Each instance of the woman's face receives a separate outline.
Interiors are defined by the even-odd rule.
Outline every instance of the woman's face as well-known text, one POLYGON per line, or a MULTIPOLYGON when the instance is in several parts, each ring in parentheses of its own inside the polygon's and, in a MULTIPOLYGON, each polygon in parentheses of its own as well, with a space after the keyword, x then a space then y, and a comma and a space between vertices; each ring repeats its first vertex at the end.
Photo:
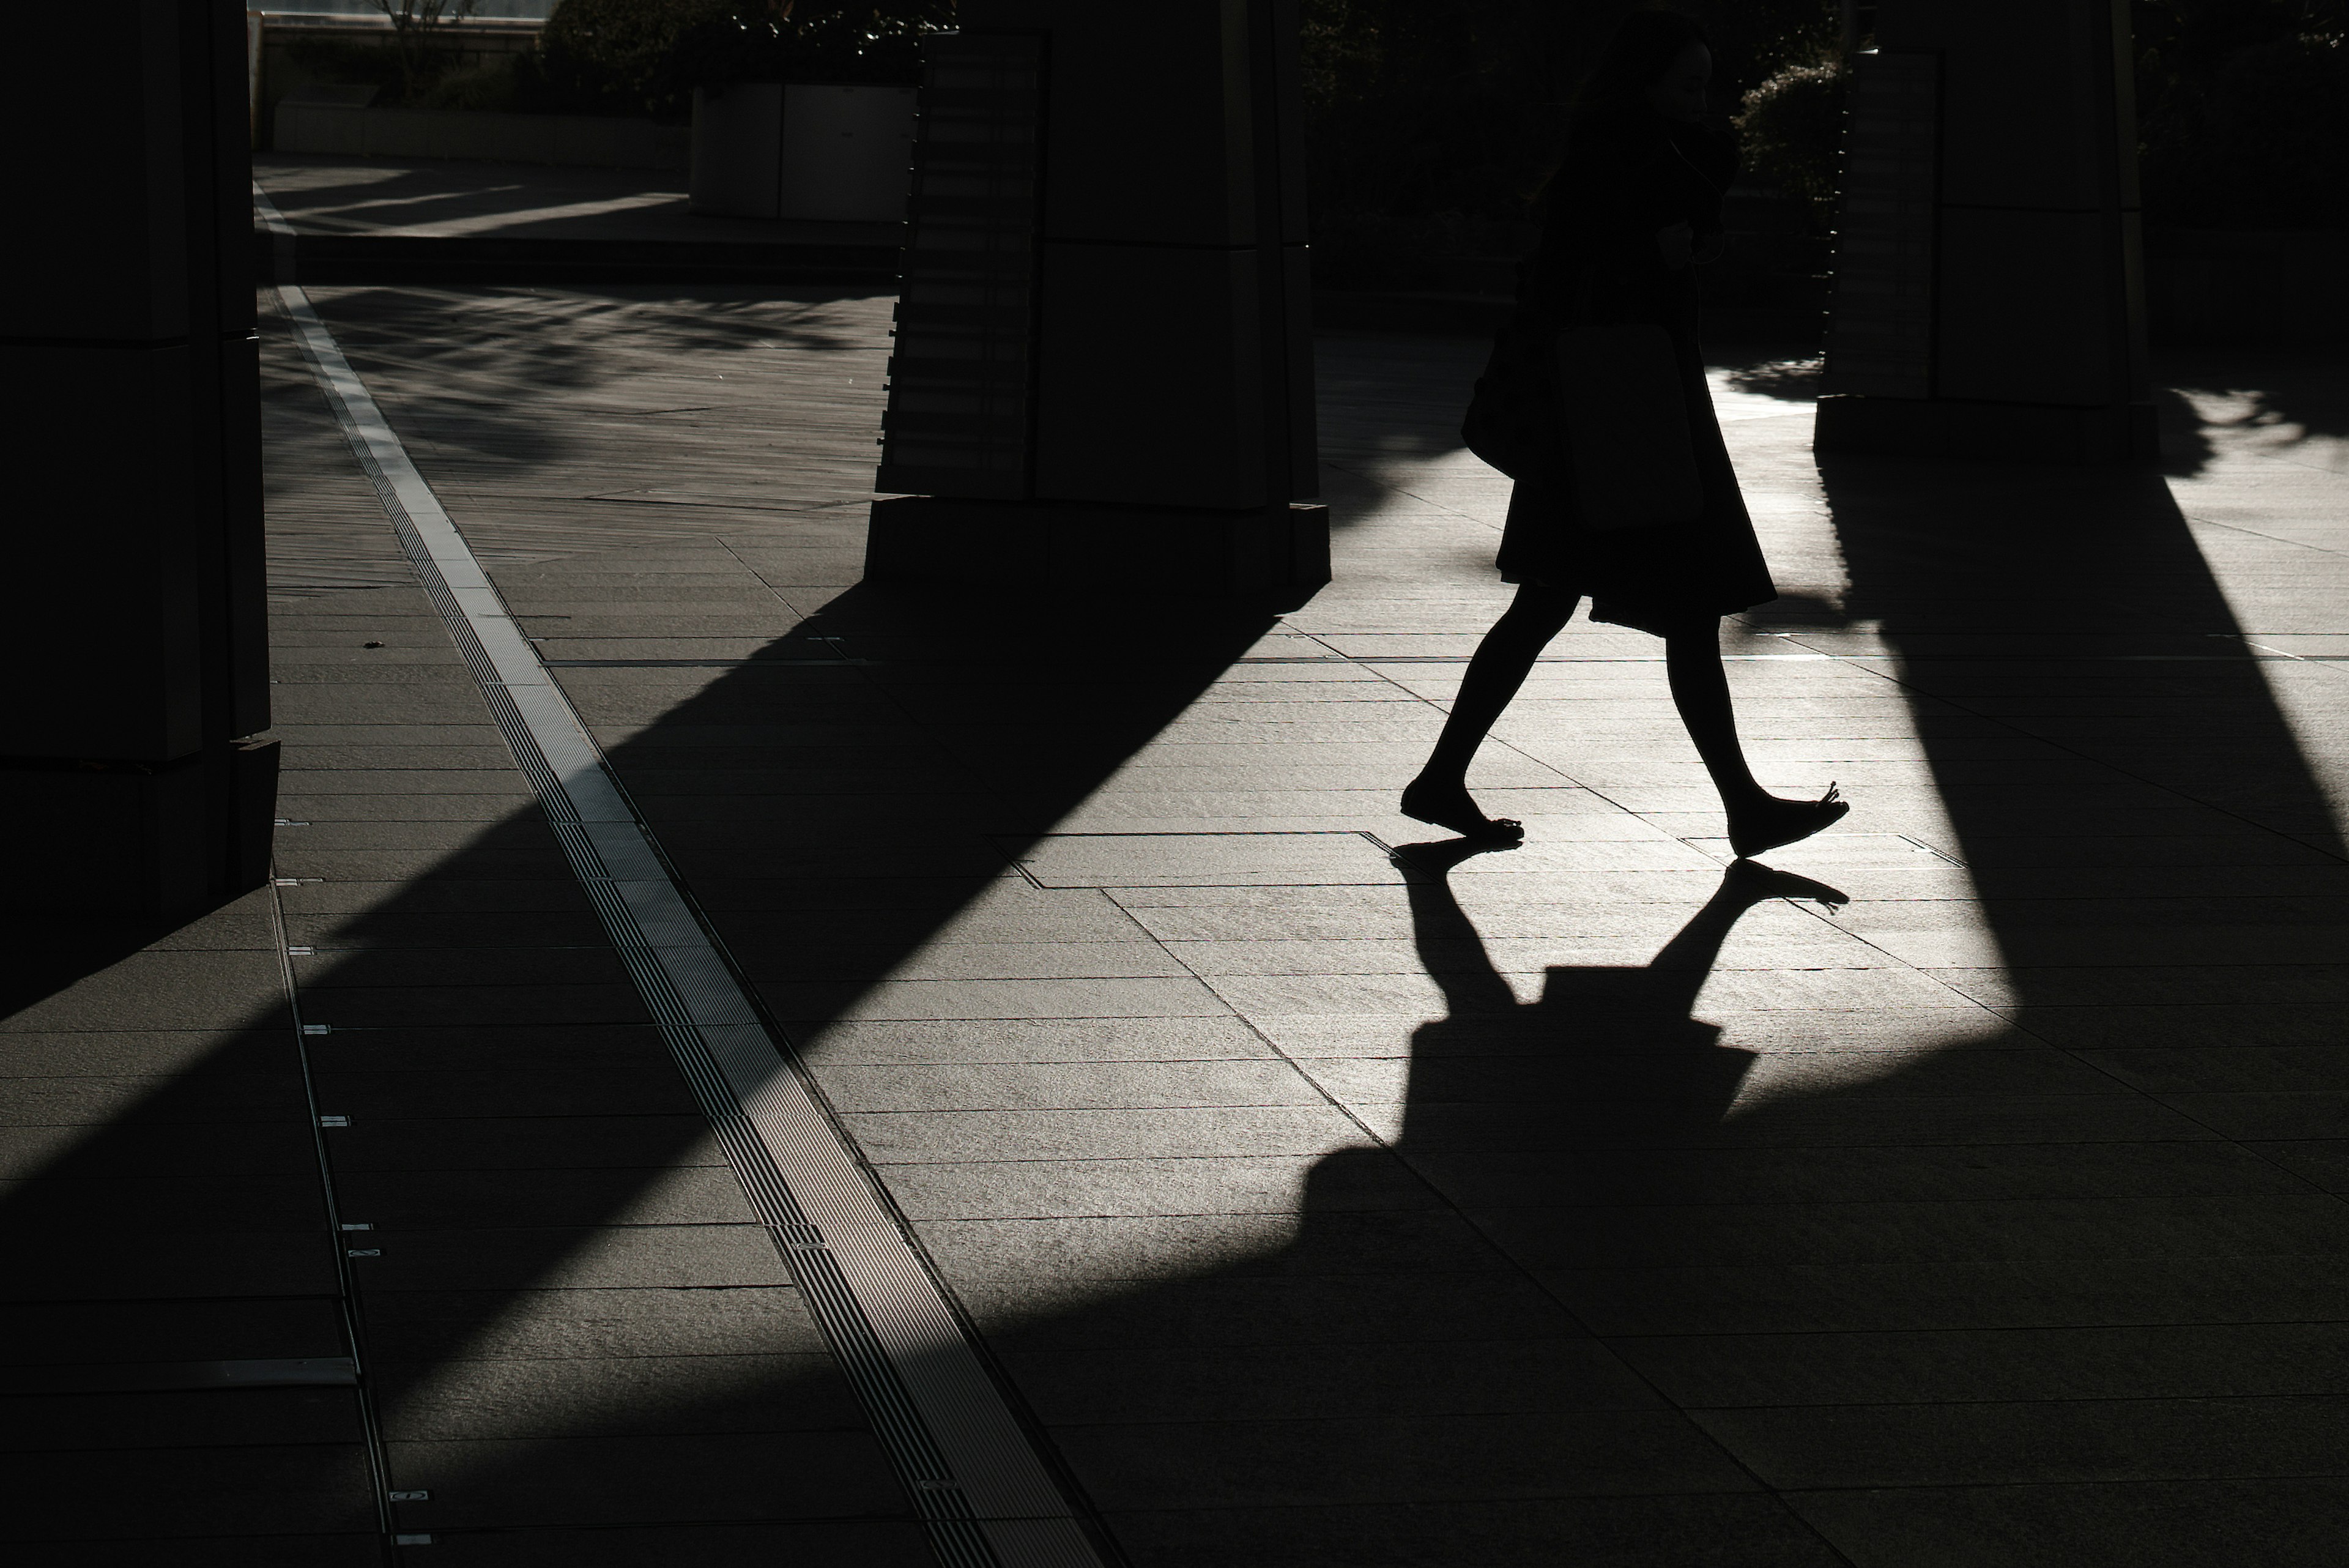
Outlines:
POLYGON ((1691 42, 1649 90, 1648 101, 1656 111, 1671 119, 1691 121, 1701 120, 1706 112, 1712 63, 1709 49, 1702 43, 1691 42))

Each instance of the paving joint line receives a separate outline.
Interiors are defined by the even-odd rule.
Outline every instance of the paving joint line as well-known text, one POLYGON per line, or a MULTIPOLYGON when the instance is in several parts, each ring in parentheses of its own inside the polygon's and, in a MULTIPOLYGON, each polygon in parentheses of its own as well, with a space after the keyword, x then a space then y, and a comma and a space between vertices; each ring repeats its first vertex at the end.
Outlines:
MULTIPOLYGON (((1106 1568, 1107 1559, 999 1387, 948 1296, 884 1200, 851 1138, 832 1116, 792 1046, 768 1027, 586 729, 298 284, 281 280, 276 290, 311 368, 419 576, 534 790, 558 842, 833 1350, 947 1568, 1106 1568)), ((289 278, 289 228, 256 184, 255 209, 278 242, 279 277, 289 278)))
POLYGON ((321 1110, 308 1037, 303 1024, 301 996, 286 937, 283 888, 273 880, 268 891, 269 925, 276 971, 287 1008, 287 1023, 299 1071, 337 1290, 336 1314, 349 1355, 353 1389, 379 1534, 389 1542, 399 1532, 393 1511, 391 1468, 364 1333, 364 1318, 325 1133, 327 1125, 321 1110))

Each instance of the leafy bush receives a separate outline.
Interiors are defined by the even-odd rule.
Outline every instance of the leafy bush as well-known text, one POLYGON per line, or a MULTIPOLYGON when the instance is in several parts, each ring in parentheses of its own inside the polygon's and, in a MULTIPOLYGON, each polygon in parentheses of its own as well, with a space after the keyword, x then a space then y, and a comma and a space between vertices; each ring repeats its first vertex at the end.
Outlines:
POLYGON ((675 119, 688 116, 694 88, 743 80, 913 81, 917 78, 919 36, 952 25, 952 0, 890 0, 881 3, 757 6, 736 0, 561 0, 542 32, 538 48, 517 74, 522 99, 532 108, 675 119))
POLYGON ((516 108, 518 90, 515 72, 523 56, 516 55, 444 73, 414 100, 420 107, 432 109, 475 111, 505 111, 516 108))
POLYGON ((403 99, 418 99, 449 70, 448 49, 435 46, 444 24, 460 21, 473 13, 476 0, 372 0, 376 10, 383 14, 392 26, 393 47, 400 60, 403 99))
POLYGON ((271 81, 273 95, 289 86, 316 82, 378 88, 378 103, 388 105, 399 103, 406 84, 400 57, 388 43, 298 36, 273 47, 273 54, 282 53, 285 70, 273 64, 271 81))
POLYGON ((2141 172, 2147 221, 2177 226, 2298 229, 2341 227, 2340 192, 2349 187, 2349 5, 2343 0, 2140 0, 2136 8, 2141 172))
POLYGON ((1823 231, 1832 223, 1837 190, 1848 74, 1838 62, 1828 61, 1785 67, 1747 92, 1736 119, 1749 173, 1808 202, 1816 225, 1823 231))
POLYGON ((525 106, 534 109, 673 119, 682 118, 688 109, 690 87, 678 80, 672 63, 683 33, 714 8, 704 0, 561 0, 548 18, 536 47, 516 72, 519 95, 525 106))
POLYGON ((677 68, 696 86, 723 85, 732 81, 788 79, 831 82, 885 81, 911 84, 918 79, 920 37, 954 26, 953 0, 896 0, 889 5, 794 5, 781 21, 725 5, 698 23, 680 42, 677 68))
MULTIPOLYGON (((2339 194, 2349 188, 2349 0, 2139 0, 2133 5, 2142 191, 2147 221, 2177 226, 2292 229, 2340 227, 2344 221, 2339 194)), ((1847 79, 1829 62, 1783 68, 1746 94, 1738 121, 1752 173, 1807 199, 1822 226, 1832 218, 1847 79)))
MULTIPOLYGON (((1563 147, 1572 94, 1632 0, 1302 0, 1302 45, 1309 170, 1317 278, 1340 286, 1370 286, 1366 280, 1425 278, 1437 256, 1521 251, 1526 223, 1563 147)), ((1792 59, 1813 60, 1836 45, 1836 0, 1672 0, 1707 21, 1713 39, 1716 99, 1727 103, 1792 59)))

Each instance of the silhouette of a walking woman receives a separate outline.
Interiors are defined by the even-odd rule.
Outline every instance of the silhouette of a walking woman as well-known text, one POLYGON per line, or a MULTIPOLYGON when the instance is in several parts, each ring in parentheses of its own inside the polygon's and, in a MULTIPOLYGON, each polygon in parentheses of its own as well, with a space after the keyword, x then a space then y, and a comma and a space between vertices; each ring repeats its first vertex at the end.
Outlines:
POLYGON ((1724 805, 1733 849, 1745 857, 1814 835, 1847 814, 1834 786, 1817 802, 1775 798, 1756 784, 1742 751, 1719 648, 1720 618, 1777 597, 1713 412, 1697 340, 1697 296, 1691 263, 1721 243, 1721 196, 1736 171, 1734 144, 1703 119, 1712 60, 1700 26, 1673 12, 1645 11, 1627 17, 1578 99, 1568 154, 1546 193, 1542 241, 1521 272, 1518 312, 1500 340, 1469 421, 1469 441, 1482 454, 1508 447, 1496 462, 1516 478, 1496 566, 1518 593, 1475 652, 1432 755, 1402 797, 1404 814, 1481 841, 1515 841, 1524 831, 1516 820, 1485 818, 1465 786, 1469 762, 1545 649, 1588 595, 1594 618, 1663 637, 1671 691, 1680 715, 1724 805))

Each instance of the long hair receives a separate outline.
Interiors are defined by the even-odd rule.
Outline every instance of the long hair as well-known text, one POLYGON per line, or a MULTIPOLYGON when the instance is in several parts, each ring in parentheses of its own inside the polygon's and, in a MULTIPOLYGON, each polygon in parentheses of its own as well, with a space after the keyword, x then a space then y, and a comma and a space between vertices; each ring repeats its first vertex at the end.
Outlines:
POLYGON ((1704 27, 1693 18, 1671 10, 1643 9, 1628 14, 1610 37, 1595 68, 1580 86, 1572 103, 1574 118, 1582 119, 1636 107, 1690 45, 1709 43, 1704 27))

